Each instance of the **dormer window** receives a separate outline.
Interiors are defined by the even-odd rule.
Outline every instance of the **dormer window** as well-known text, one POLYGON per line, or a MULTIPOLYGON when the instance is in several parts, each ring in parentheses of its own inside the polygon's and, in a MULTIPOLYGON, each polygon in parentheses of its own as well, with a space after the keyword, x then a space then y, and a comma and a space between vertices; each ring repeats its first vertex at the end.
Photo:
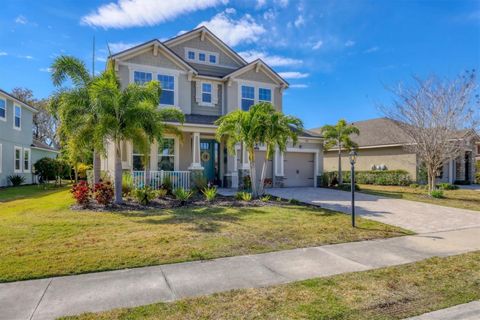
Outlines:
POLYGON ((191 60, 195 60, 195 52, 193 51, 188 51, 188 59, 191 60))
POLYGON ((199 53, 199 61, 205 62, 206 58, 206 57, 205 53, 199 53))
POLYGON ((209 55, 209 62, 213 64, 216 64, 216 56, 214 55, 209 55))
POLYGON ((212 52, 204 50, 192 48, 185 48, 185 58, 189 61, 201 64, 209 64, 209 65, 213 64, 217 65, 219 62, 219 54, 215 52, 212 52))

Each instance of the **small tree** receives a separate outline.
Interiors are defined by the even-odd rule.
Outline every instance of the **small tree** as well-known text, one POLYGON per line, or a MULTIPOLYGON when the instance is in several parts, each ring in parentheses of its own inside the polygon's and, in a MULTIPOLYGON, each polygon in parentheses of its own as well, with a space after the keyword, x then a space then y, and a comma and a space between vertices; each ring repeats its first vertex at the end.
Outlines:
POLYGON ((351 135, 354 134, 359 135, 360 133, 359 129, 352 125, 348 125, 347 121, 341 118, 336 125, 326 125, 322 127, 321 132, 325 140, 325 144, 324 147, 326 151, 334 147, 338 147, 338 178, 339 184, 343 184, 342 169, 341 163, 342 151, 343 149, 350 150, 357 147, 357 144, 351 140, 351 135))
POLYGON ((412 85, 405 87, 400 85, 390 90, 394 95, 394 100, 391 106, 381 106, 386 116, 395 121, 411 141, 405 148, 415 153, 420 161, 424 163, 427 174, 428 186, 430 193, 435 187, 435 181, 436 175, 445 162, 456 158, 460 155, 469 134, 473 134, 478 124, 478 95, 475 95, 476 85, 475 71, 471 71, 461 75, 452 80, 445 80, 435 76, 424 79, 414 76, 412 85))

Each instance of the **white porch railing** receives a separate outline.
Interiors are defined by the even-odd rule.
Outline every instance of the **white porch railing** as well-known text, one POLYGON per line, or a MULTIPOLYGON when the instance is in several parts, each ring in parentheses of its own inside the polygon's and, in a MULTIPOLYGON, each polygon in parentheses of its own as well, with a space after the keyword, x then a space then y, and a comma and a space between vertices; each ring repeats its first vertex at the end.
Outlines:
MULTIPOLYGON (((150 171, 146 173, 149 174, 149 184, 152 188, 156 190, 160 189, 166 180, 170 180, 173 189, 182 188, 188 190, 190 189, 190 171, 150 171)), ((133 183, 135 188, 140 188, 146 185, 145 171, 132 171, 133 183)))

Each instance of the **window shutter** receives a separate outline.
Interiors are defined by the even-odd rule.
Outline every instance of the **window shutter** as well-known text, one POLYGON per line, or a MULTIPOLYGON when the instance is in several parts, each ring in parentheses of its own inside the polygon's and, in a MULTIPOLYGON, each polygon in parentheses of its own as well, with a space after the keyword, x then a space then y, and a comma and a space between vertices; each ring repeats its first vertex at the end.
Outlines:
POLYGON ((199 81, 195 81, 196 85, 196 101, 199 105, 202 101, 202 97, 201 86, 201 82, 199 81))
POLYGON ((218 85, 214 83, 212 85, 212 104, 218 104, 218 85))

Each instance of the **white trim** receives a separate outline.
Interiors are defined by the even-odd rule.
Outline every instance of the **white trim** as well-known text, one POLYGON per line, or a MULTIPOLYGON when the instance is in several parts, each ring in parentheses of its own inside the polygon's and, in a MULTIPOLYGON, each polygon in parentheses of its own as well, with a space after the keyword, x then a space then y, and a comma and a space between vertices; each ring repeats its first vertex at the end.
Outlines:
POLYGON ((202 165, 201 166, 200 151, 200 133, 198 132, 194 132, 192 136, 192 162, 188 169, 189 170, 202 170, 204 169, 202 165), (197 154, 198 156, 198 162, 196 162, 197 154))
POLYGON ((0 119, 1 121, 5 121, 6 123, 7 117, 7 108, 8 110, 7 103, 7 99, 5 98, 1 98, 0 96, 0 100, 4 101, 5 105, 4 103, 5 110, 4 108, 5 112, 5 116, 4 117, 0 117, 0 119))
POLYGON ((13 108, 13 128, 16 130, 21 131, 22 125, 22 107, 19 105, 14 103, 13 108), (20 125, 18 128, 15 124, 16 112, 16 108, 18 107, 20 111, 20 118, 19 116, 20 121, 20 125))
POLYGON ((193 63, 209 65, 223 67, 223 66, 219 64, 219 53, 205 50, 192 48, 188 47, 184 47, 184 54, 185 60, 193 63), (190 52, 194 52, 196 58, 192 59, 191 60, 188 56, 189 51, 190 52), (201 61, 199 58, 200 53, 205 54, 205 61, 201 61), (216 62, 214 63, 210 62, 210 56, 215 56, 216 62))
POLYGON ((59 151, 50 149, 39 147, 32 146, 29 148, 34 149, 36 149, 50 152, 57 153, 57 154, 61 152, 59 151))
POLYGON ((231 78, 233 79, 237 79, 237 77, 251 70, 255 70, 257 73, 261 71, 274 82, 279 86, 284 88, 288 88, 288 83, 282 78, 277 74, 271 70, 271 68, 261 61, 256 61, 258 62, 253 62, 238 69, 229 74, 225 75, 222 79, 226 80, 231 78), (263 69, 259 68, 263 65, 263 69))
MULTIPOLYGON (((211 107, 215 107, 215 105, 213 102, 213 89, 214 84, 212 82, 206 81, 201 81, 200 84, 200 101, 199 105, 202 106, 211 107), (210 93, 209 91, 210 97, 210 102, 204 102, 203 99, 203 92, 204 94, 203 88, 203 84, 209 84, 210 86, 210 93)), ((206 93, 208 93, 207 91, 206 93)))
POLYGON ((31 149, 29 148, 23 148, 22 153, 23 151, 22 158, 22 169, 24 173, 30 173, 31 171, 31 149), (28 151, 28 167, 26 170, 25 167, 25 151, 28 151))
POLYGON ((7 100, 10 99, 15 103, 19 104, 25 108, 33 112, 34 113, 38 113, 39 111, 13 96, 5 93, 0 89, 0 96, 7 100))
POLYGON ((16 146, 14 146, 14 151, 13 155, 14 159, 13 165, 14 173, 21 173, 22 171, 23 165, 22 160, 23 156, 22 147, 16 146), (19 151, 20 157, 19 161, 20 169, 16 169, 16 153, 17 149, 19 151))

